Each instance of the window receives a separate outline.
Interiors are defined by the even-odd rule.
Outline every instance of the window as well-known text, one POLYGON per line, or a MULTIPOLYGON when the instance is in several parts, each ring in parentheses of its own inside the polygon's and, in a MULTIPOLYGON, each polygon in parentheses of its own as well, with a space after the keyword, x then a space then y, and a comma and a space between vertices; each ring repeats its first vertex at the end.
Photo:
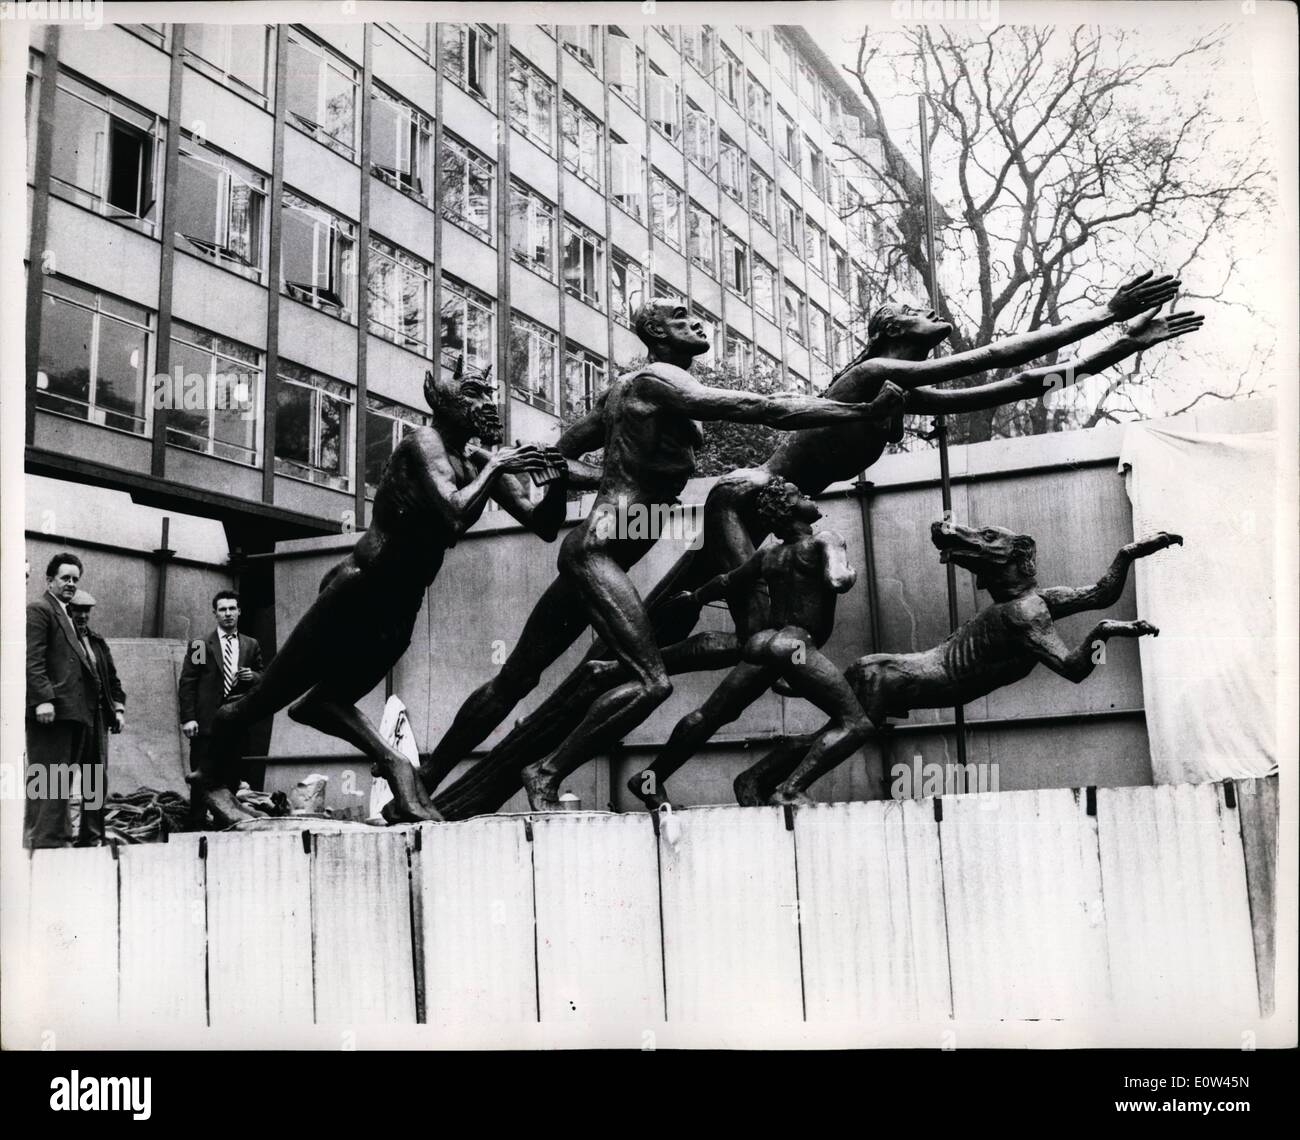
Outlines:
POLYGON ((510 344, 510 385, 514 395, 543 410, 553 413, 557 410, 558 352, 557 334, 515 311, 511 319, 510 344))
POLYGON ((139 435, 147 434, 146 376, 150 367, 151 317, 149 310, 46 274, 44 287, 35 404, 37 408, 139 435))
POLYGON ((379 25, 398 39, 404 46, 427 61, 433 61, 433 32, 436 25, 429 23, 406 23, 389 22, 379 25))
POLYGON ((809 219, 805 219, 805 263, 820 276, 825 277, 826 273, 825 233, 822 229, 809 219))
POLYGON ((751 212, 754 218, 770 232, 773 228, 773 208, 774 186, 773 179, 751 162, 749 183, 751 212))
POLYGON ((747 101, 748 119, 751 129, 760 137, 765 140, 769 137, 769 125, 771 114, 771 100, 770 93, 751 73, 747 73, 747 101))
POLYGON ((759 54, 767 59, 768 53, 768 40, 769 32, 765 27, 740 26, 740 30, 754 45, 759 54))
POLYGON ((752 276, 753 294, 753 302, 756 309, 770 318, 775 319, 775 272, 772 266, 756 254, 753 258, 752 276))
POLYGON ((607 385, 606 362, 601 358, 569 340, 566 344, 564 367, 564 414, 569 417, 580 416, 589 411, 598 395, 607 385))
POLYGON ((510 212, 511 254, 514 259, 550 280, 555 280, 555 207, 530 188, 516 181, 512 181, 510 191, 510 212))
POLYGON ((610 88, 637 110, 641 110, 641 91, 643 86, 644 52, 626 34, 616 27, 610 27, 608 45, 608 79, 610 88))
POLYGON ((793 50, 788 40, 783 36, 779 34, 775 36, 776 54, 775 64, 777 72, 785 78, 793 88, 795 81, 795 71, 793 50))
POLYGON ((755 356, 754 373, 755 378, 766 383, 776 383, 780 381, 782 370, 779 360, 764 350, 758 349, 755 356))
POLYGON ((560 41, 566 50, 594 72, 599 75, 600 43, 601 25, 558 25, 558 30, 560 41))
POLYGON ((841 117, 839 98, 832 93, 829 87, 824 84, 820 86, 820 98, 819 103, 821 122, 829 127, 832 134, 839 129, 840 115, 841 117))
POLYGON ((676 141, 679 136, 678 84, 651 62, 649 78, 648 115, 653 127, 670 140, 676 141))
POLYGON ((831 239, 829 244, 833 268, 833 282, 838 292, 847 296, 850 286, 850 276, 849 261, 847 253, 831 239))
POLYGON ((55 96, 54 124, 48 144, 52 146, 50 192, 116 220, 127 222, 148 234, 153 234, 157 218, 155 195, 160 182, 160 165, 163 151, 161 126, 157 116, 144 113, 61 72, 55 96))
POLYGON ((803 102, 815 111, 818 103, 818 93, 820 85, 815 70, 807 60, 801 57, 797 62, 799 74, 798 94, 803 102))
POLYGON ((429 264, 411 254, 392 245, 372 233, 367 278, 369 330, 374 334, 427 356, 430 348, 428 316, 431 292, 431 268, 429 264))
POLYGON ((449 80, 490 107, 494 107, 495 67, 495 33, 483 24, 438 24, 442 40, 441 58, 443 71, 449 80))
POLYGON ((749 297, 749 272, 748 247, 731 230, 723 228, 723 272, 725 285, 743 299, 749 297))
POLYGON ((603 309, 604 255, 604 240, 588 228, 570 218, 566 218, 563 274, 565 291, 598 309, 603 309))
POLYGON ((843 192, 842 187, 843 175, 830 163, 826 163, 823 183, 823 192, 827 204, 838 213, 843 199, 843 192))
POLYGON ((718 224, 716 219, 692 200, 689 207, 689 233, 688 248, 690 259, 712 276, 717 277, 717 240, 718 224))
POLYGON ((721 345, 720 338, 721 328, 717 317, 697 303, 692 303, 690 307, 691 316, 700 320, 703 324, 715 358, 720 355, 721 345))
POLYGON ((177 199, 173 213, 177 248, 206 258, 254 280, 261 281, 263 272, 263 227, 267 189, 267 178, 232 158, 183 138, 178 147, 177 199))
POLYGON ((780 224, 780 235, 783 242, 790 250, 796 253, 800 252, 802 243, 801 226, 801 212, 799 208, 789 196, 782 194, 781 199, 780 224))
POLYGON ((406 435, 420 427, 432 426, 431 416, 374 396, 367 395, 366 407, 365 460, 365 478, 368 497, 373 497, 388 461, 397 446, 406 435))
POLYGON ((26 80, 25 124, 27 145, 26 162, 27 183, 34 186, 34 173, 39 127, 38 123, 41 77, 43 57, 29 50, 26 80))
POLYGON ((715 160, 714 148, 715 130, 714 119, 692 101, 688 99, 686 105, 686 148, 688 156, 705 172, 712 176, 715 160))
POLYGON ((174 320, 170 344, 172 375, 182 377, 186 399, 175 401, 167 417, 166 440, 169 444, 251 466, 258 466, 257 442, 262 371, 260 351, 244 344, 174 320), (202 399, 189 399, 191 391, 202 399))
POLYGON ((463 375, 467 377, 475 375, 485 378, 489 375, 494 361, 495 346, 494 327, 495 304, 492 298, 444 273, 441 285, 441 317, 440 366, 447 375, 455 374, 458 362, 463 362, 463 375))
POLYGON ((722 133, 719 138, 719 179, 723 192, 743 206, 746 200, 745 189, 745 156, 743 150, 726 135, 722 133))
POLYGON ((778 121, 779 141, 782 157, 794 170, 798 171, 800 163, 799 138, 799 132, 792 118, 783 107, 778 107, 778 121))
POLYGON ((715 65, 715 33, 713 28, 706 26, 691 26, 681 28, 682 54, 704 77, 712 82, 712 75, 715 65))
POLYGON ((442 161, 442 212, 444 217, 493 245, 494 164, 479 152, 449 132, 444 131, 442 161))
POLYGON ((719 77, 719 91, 723 98, 734 107, 739 109, 741 103, 743 82, 743 69, 739 59, 726 45, 720 45, 722 61, 719 77))
POLYGON ((829 330, 828 314, 813 302, 808 309, 809 346, 814 355, 824 361, 828 360, 830 355, 829 330))
POLYGON ((836 370, 846 368, 852 358, 852 339, 848 328, 840 322, 836 321, 832 324, 832 362, 836 370))
POLYGON ((356 265, 355 260, 355 224, 337 216, 286 188, 283 195, 281 269, 282 290, 290 297, 349 321, 355 320, 356 265))
POLYGON ((725 342, 725 361, 727 366, 732 372, 742 376, 747 377, 751 374, 753 362, 753 346, 749 340, 728 327, 726 331, 725 342))
POLYGON ((351 386, 282 359, 279 363, 274 451, 275 473, 347 491, 352 483, 353 422, 355 394, 351 386))
POLYGON ((400 191, 425 202, 431 202, 432 123, 429 118, 399 98, 376 87, 372 90, 371 173, 400 191))
POLYGON ((652 299, 657 300, 668 300, 684 304, 684 298, 682 293, 664 279, 656 275, 652 281, 652 299))
POLYGON ((868 274, 862 266, 854 265, 854 299, 857 308, 864 313, 869 309, 871 294, 868 274))
POLYGON ((562 125, 563 155, 565 167, 597 189, 601 188, 602 151, 601 122, 568 96, 564 96, 562 108, 562 125))
POLYGON ((652 169, 651 182, 651 221, 653 233, 675 249, 681 250, 682 242, 682 192, 656 169, 652 169))
POLYGON ((611 132, 611 197, 618 206, 638 221, 645 222, 645 203, 647 166, 642 145, 638 143, 628 143, 611 132))
POLYGON ((790 369, 788 375, 788 382, 786 386, 787 390, 801 394, 808 395, 812 395, 812 386, 810 381, 802 376, 793 369, 790 369))
POLYGON ((285 107, 292 123, 319 141, 349 158, 356 154, 356 100, 359 76, 356 69, 324 47, 292 28, 288 34, 287 78, 285 107))
POLYGON ((645 275, 641 265, 622 251, 614 248, 611 259, 612 312, 615 320, 630 328, 634 314, 643 302, 645 291, 645 275))
POLYGON ((805 295, 787 280, 782 294, 784 325, 786 334, 802 345, 806 343, 807 305, 805 295))
POLYGON ((655 30, 668 42, 676 48, 678 45, 678 36, 679 30, 678 26, 662 24, 654 24, 655 30))
POLYGON ((158 48, 166 50, 167 24, 141 24, 123 24, 119 26, 125 30, 158 48))
POLYGON ((805 135, 804 140, 804 167, 803 174, 804 180, 820 195, 825 196, 826 167, 822 153, 805 135))
POLYGON ((511 125, 548 153, 554 152, 555 85, 520 55, 512 51, 510 59, 508 94, 511 125))
MULTIPOLYGON (((271 80, 274 57, 274 29, 263 24, 208 24, 188 23, 185 28, 185 54, 192 66, 212 78, 265 105, 272 90, 271 80)), ((145 28, 160 27, 156 25, 137 25, 145 28)), ((290 69, 294 65, 290 55, 290 69)))

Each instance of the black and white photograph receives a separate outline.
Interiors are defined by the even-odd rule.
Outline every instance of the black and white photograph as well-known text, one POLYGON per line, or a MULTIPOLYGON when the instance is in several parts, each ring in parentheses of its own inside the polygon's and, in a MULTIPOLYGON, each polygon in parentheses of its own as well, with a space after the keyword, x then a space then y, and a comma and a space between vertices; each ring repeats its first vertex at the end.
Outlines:
POLYGON ((1251 1056, 1297 1046, 1297 740, 1297 8, 1290 3, 950 0, 802 3, 65 3, 0 3, 0 504, 0 793, 0 1039, 6 1051, 67 1054, 36 1106, 149 1119, 151 1087, 103 1050, 731 1051, 920 1050, 1150 1050, 1094 1089, 1100 1116, 1249 1114, 1251 1056))

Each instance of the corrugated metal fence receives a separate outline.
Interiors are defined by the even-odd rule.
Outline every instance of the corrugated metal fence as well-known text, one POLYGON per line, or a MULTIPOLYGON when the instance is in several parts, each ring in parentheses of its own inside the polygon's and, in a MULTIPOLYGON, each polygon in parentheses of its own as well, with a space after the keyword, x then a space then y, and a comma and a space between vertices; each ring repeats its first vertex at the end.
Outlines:
POLYGON ((40 1033, 71 1044, 87 1027, 122 1026, 137 1042, 174 1042, 177 1028, 403 1025, 421 1022, 453 1031, 565 1022, 633 1033, 660 1022, 706 1025, 735 1043, 760 1041, 763 1025, 1124 1018, 1186 1012, 1253 1020, 1261 1014, 1255 960, 1272 942, 1272 910, 1247 884, 1262 881, 1276 831, 1274 779, 1221 785, 1033 791, 826 805, 798 809, 717 807, 682 811, 656 829, 646 814, 561 813, 538 817, 500 816, 420 828, 253 832, 176 836, 167 845, 33 852, 27 932, 29 995, 40 1033))

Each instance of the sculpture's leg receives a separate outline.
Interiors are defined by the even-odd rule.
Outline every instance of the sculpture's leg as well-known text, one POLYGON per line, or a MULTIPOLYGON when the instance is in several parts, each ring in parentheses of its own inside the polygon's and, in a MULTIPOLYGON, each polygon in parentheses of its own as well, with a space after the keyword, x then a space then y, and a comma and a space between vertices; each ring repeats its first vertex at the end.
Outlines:
POLYGON ((701 707, 689 713, 677 723, 650 767, 632 776, 627 783, 628 789, 652 811, 669 801, 665 792, 666 780, 701 748, 720 727, 733 721, 769 688, 776 675, 775 670, 768 666, 741 663, 732 670, 709 696, 701 707))
MULTIPOLYGON (((579 584, 593 627, 622 662, 631 670, 635 679, 604 694, 594 703, 583 720, 549 760, 524 769, 523 783, 533 809, 557 804, 560 781, 600 749, 618 741, 671 695, 672 687, 640 597, 622 565, 604 548, 581 540, 590 537, 574 531, 561 554, 562 572, 579 584)), ((645 543, 625 544, 623 550, 635 552, 627 559, 630 566, 644 551, 645 543)))
MULTIPOLYGON (((598 696, 634 678, 632 672, 620 661, 591 658, 579 665, 541 705, 521 721, 483 759, 434 801, 448 819, 463 819, 471 815, 498 810, 520 786, 520 770, 547 757, 575 729, 598 696)), ((696 634, 663 650, 664 667, 669 674, 727 668, 739 660, 739 645, 734 634, 717 631, 696 634)))
POLYGON ((738 775, 733 783, 733 789, 738 803, 742 806, 759 806, 767 804, 779 785, 795 770, 822 731, 818 731, 791 738, 779 744, 754 764, 738 775))
POLYGON ((435 789, 451 770, 492 732, 518 703, 537 686, 541 673, 568 649, 588 625, 586 609, 573 582, 561 575, 548 587, 530 613, 514 649, 496 676, 475 690, 462 704, 451 726, 421 767, 420 777, 426 789, 435 789))
POLYGON ((778 803, 809 803, 805 790, 817 779, 846 759, 864 743, 871 731, 871 723, 842 673, 820 651, 809 646, 803 663, 790 663, 786 672, 791 686, 797 693, 815 704, 831 718, 831 723, 824 729, 790 776, 776 790, 771 801, 778 803))
MULTIPOLYGON (((431 805, 409 761, 386 742, 372 723, 351 702, 322 685, 317 686, 290 707, 289 714, 292 719, 353 744, 374 763, 375 773, 386 779, 393 793, 393 811, 385 816, 392 822, 437 821, 443 818, 431 805)), ((386 666, 374 683, 388 670, 386 666)))

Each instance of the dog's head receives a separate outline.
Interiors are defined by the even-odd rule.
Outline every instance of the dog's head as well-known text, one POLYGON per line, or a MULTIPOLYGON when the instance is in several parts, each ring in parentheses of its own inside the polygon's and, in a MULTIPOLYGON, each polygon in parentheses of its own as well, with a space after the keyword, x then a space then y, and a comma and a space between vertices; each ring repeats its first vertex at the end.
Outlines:
POLYGON ((932 543, 939 549, 941 562, 951 562, 975 575, 977 587, 992 592, 998 587, 1028 584, 1034 580, 1036 573, 1036 545, 1033 537, 994 526, 971 528, 946 519, 932 523, 931 530, 932 543))

